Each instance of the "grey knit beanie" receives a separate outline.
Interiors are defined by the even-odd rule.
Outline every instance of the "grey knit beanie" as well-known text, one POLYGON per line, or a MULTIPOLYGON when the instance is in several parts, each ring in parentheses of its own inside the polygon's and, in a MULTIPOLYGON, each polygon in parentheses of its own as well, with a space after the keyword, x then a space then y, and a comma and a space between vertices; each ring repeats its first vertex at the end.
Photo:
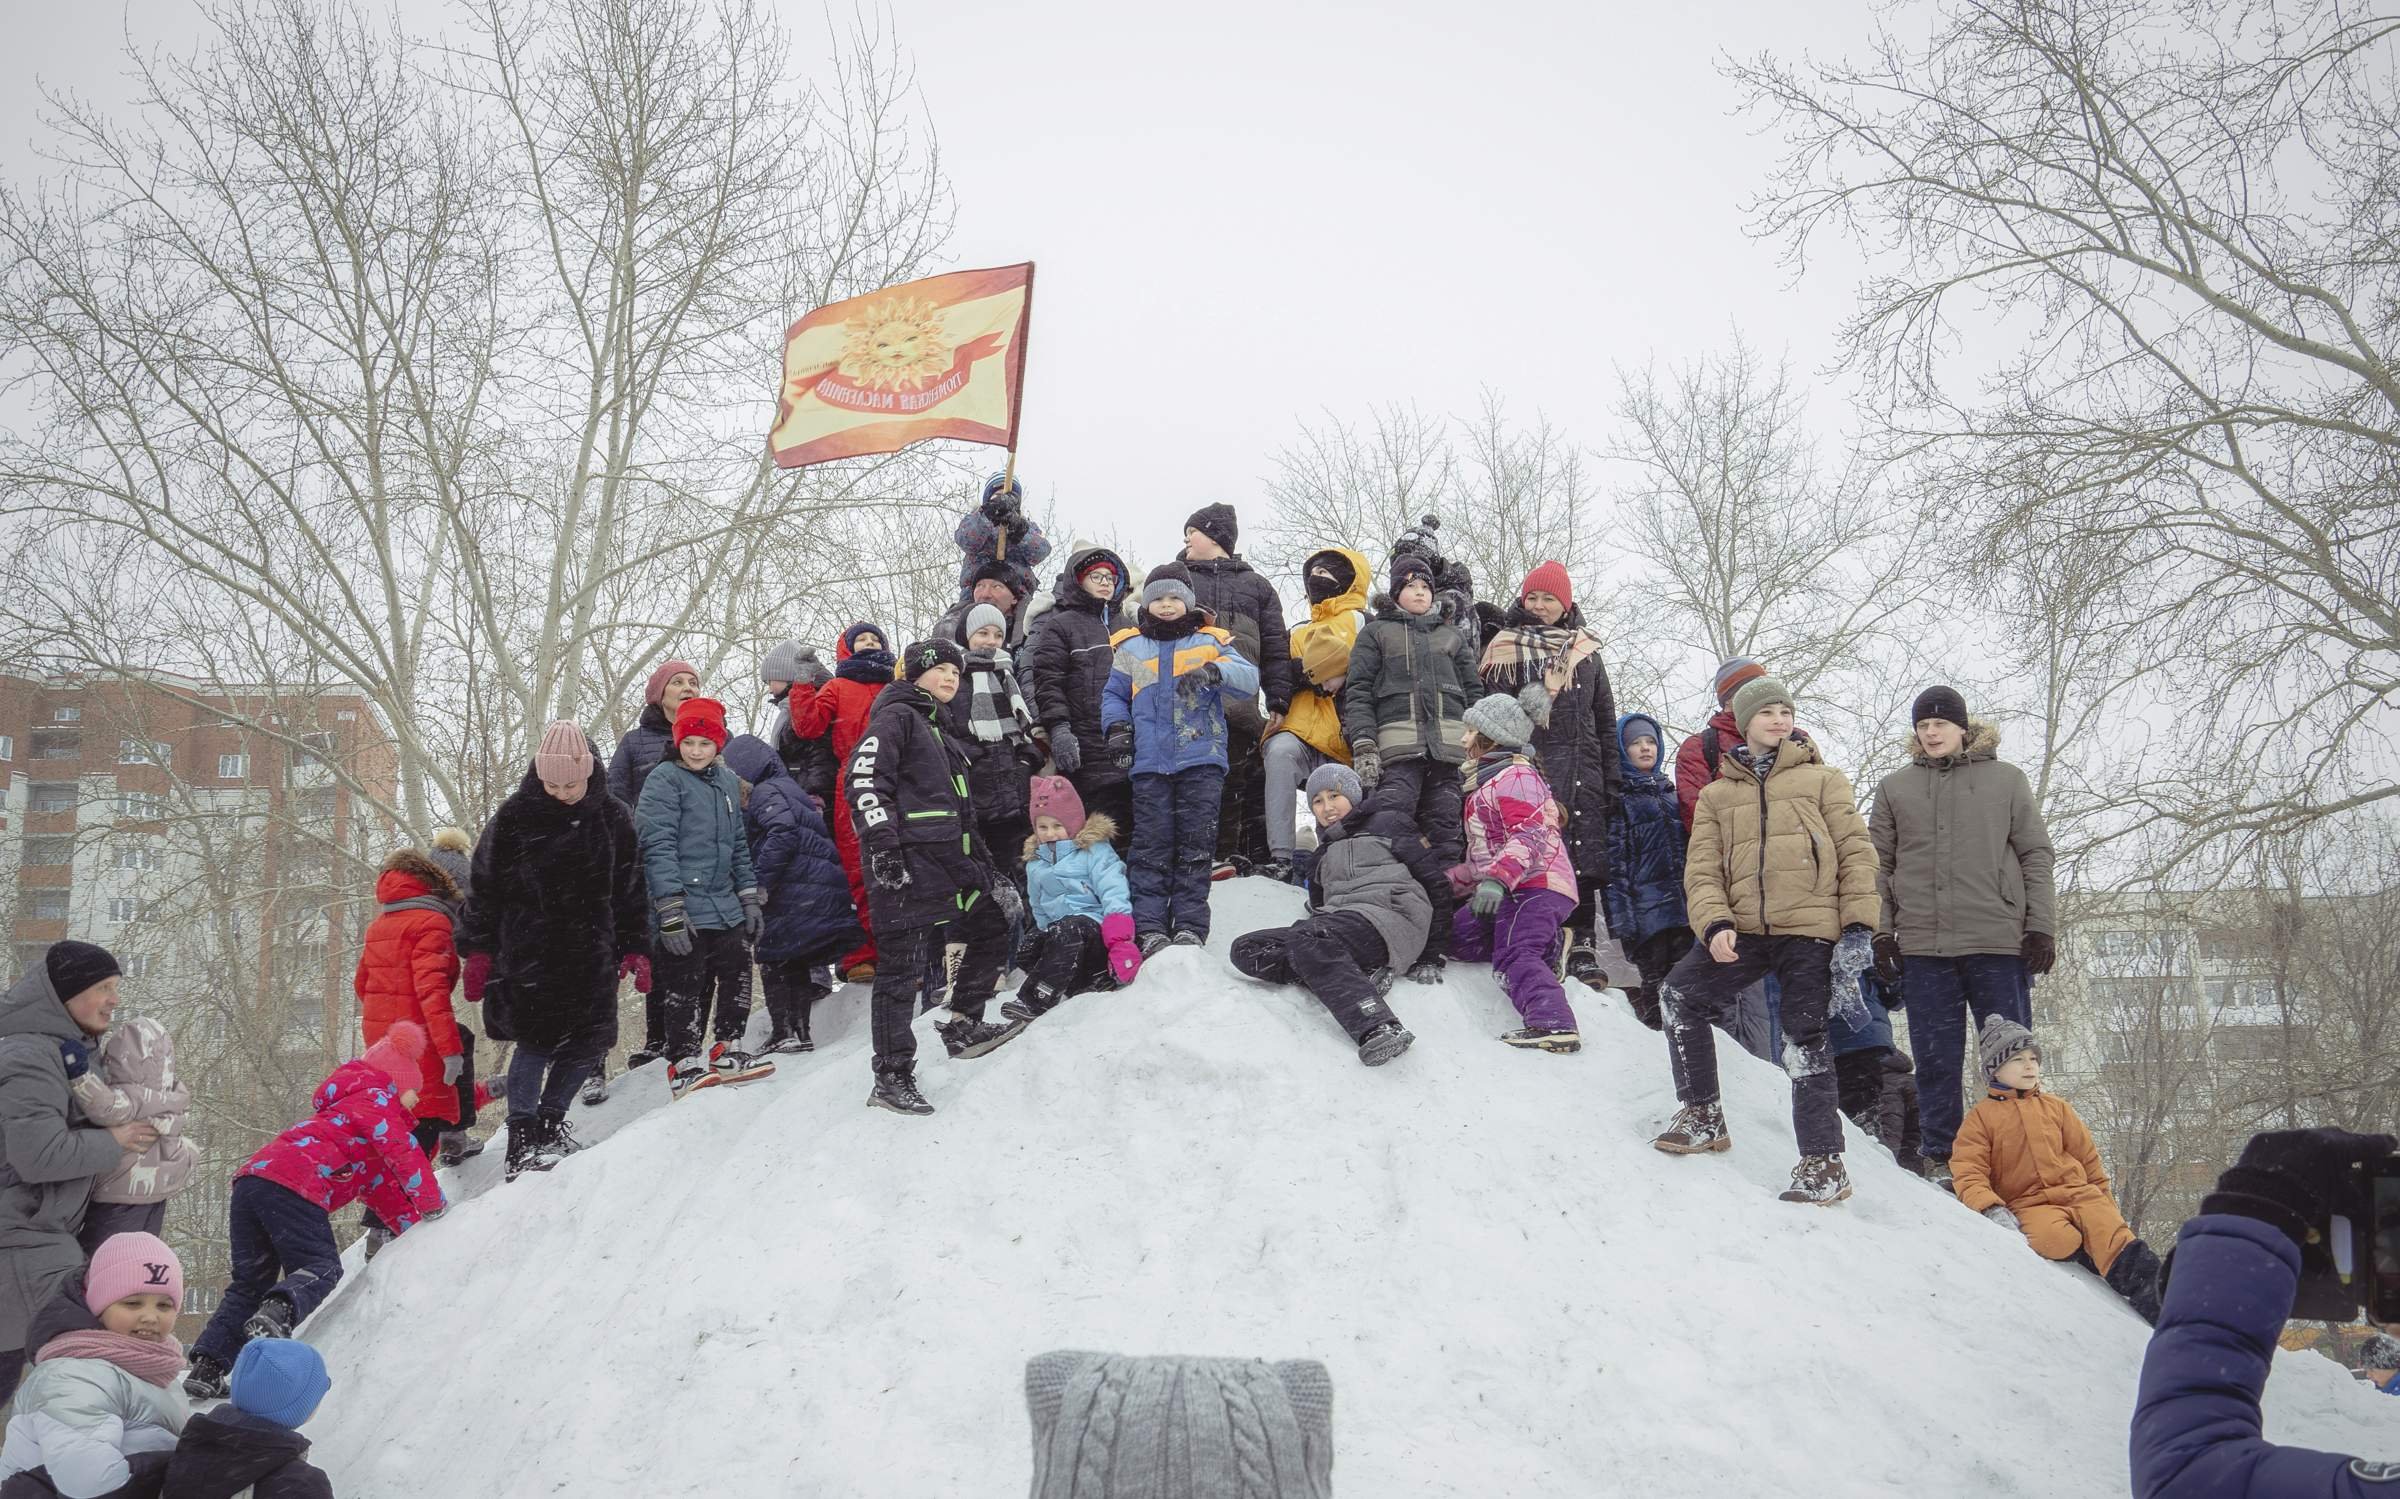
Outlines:
POLYGON ((1363 784, 1357 774, 1348 766, 1335 761, 1328 761, 1313 770, 1304 785, 1305 796, 1312 808, 1319 791, 1333 790, 1350 801, 1355 809, 1364 799, 1363 784))
POLYGON ((1780 678, 1770 675, 1754 678, 1742 684, 1733 694, 1729 710, 1734 720, 1737 731, 1746 734, 1751 718, 1771 705, 1778 704, 1796 708, 1792 694, 1780 678))
POLYGON ((1462 716, 1466 726, 1494 744, 1509 749, 1522 748, 1533 735, 1533 723, 1525 707, 1513 696, 1495 693, 1484 697, 1466 709, 1462 716))
POLYGON ((2039 1060, 2040 1049, 2031 1032, 2022 1026, 1996 1013, 1986 1017, 1978 1039, 1978 1054, 1987 1082, 1993 1081, 1998 1070, 2015 1054, 2030 1051, 2039 1060))
POLYGON ((771 648, 762 658, 759 675, 762 682, 790 682, 798 680, 801 674, 800 658, 803 648, 798 640, 787 640, 771 648))
POLYGON ((1331 1499, 1332 1395, 1329 1373, 1321 1362, 1163 1356, 1141 1357, 1056 1350, 1028 1360, 1025 1391, 1033 1429, 1032 1499, 1102 1499, 1137 1494, 1163 1499, 1331 1499))

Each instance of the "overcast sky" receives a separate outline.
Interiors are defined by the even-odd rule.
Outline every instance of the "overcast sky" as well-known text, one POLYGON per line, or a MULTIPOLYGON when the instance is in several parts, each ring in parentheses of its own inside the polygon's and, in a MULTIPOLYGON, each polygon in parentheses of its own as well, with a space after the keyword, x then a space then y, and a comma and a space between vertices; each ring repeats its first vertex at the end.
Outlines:
MULTIPOLYGON (((1630 7, 1567 3, 1322 4, 1228 0, 1171 14, 1121 1, 900 0, 890 11, 914 61, 961 205, 954 264, 1039 263, 1019 469, 1074 527, 1109 524, 1143 557, 1162 556, 1199 503, 1228 500, 1252 517, 1273 455, 1303 419, 1408 399, 1431 411, 1465 411, 1488 384, 1527 417, 1542 409, 1587 443, 1601 440, 1617 364, 1680 360, 1726 343, 1736 323, 1762 349, 1822 365, 1856 279, 1848 262, 1826 262, 1795 286, 1770 247, 1745 236, 1741 202, 1760 187, 1774 151, 1715 70, 1721 51, 1858 51, 1870 9, 1862 0, 1630 7)), ((32 172, 38 81, 116 97, 121 33, 186 46, 198 30, 190 0, 11 5, 11 45, 0 54, 0 170, 32 172)), ((814 5, 784 6, 804 52, 820 46, 824 16, 814 5)), ((406 0, 410 21, 439 25, 439 0, 406 0)), ((761 381, 760 432, 771 415, 772 387, 761 381)))

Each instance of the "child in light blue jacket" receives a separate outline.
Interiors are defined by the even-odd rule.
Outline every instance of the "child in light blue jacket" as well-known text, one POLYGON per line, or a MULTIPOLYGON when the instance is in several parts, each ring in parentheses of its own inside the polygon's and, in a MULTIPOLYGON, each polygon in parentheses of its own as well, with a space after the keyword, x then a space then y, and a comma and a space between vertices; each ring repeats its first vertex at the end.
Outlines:
POLYGON ((1087 815, 1071 782, 1063 777, 1034 777, 1028 800, 1034 830, 1025 847, 1028 913, 1038 929, 1023 959, 1027 976, 1016 997, 1003 1005, 1003 1014, 1011 1019, 1036 1019, 1067 997, 1095 989, 1123 987, 1137 974, 1142 957, 1136 944, 1127 871, 1111 842, 1117 827, 1106 814, 1087 815))

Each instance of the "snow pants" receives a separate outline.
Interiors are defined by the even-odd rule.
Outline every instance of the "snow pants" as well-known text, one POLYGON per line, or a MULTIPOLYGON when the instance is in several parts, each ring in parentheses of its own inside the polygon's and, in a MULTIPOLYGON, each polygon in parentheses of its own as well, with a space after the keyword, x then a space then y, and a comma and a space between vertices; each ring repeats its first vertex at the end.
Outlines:
POLYGON ((1366 798, 1368 808, 1394 810, 1409 818, 1435 850, 1445 868, 1465 861, 1463 818, 1464 787, 1459 767, 1420 756, 1384 763, 1379 781, 1366 798))
POLYGON ((193 1355, 209 1355, 229 1370, 248 1338, 243 1327, 269 1293, 282 1296, 292 1307, 295 1326, 306 1319, 340 1282, 342 1271, 329 1214, 303 1197, 259 1176, 238 1176, 230 1189, 229 1219, 232 1278, 213 1317, 193 1345, 193 1355))
POLYGON ((797 1036, 804 1040, 810 1038, 810 1017, 814 1004, 831 991, 817 976, 822 965, 803 958, 760 961, 758 965, 762 995, 771 1020, 778 1032, 797 1036))
POLYGON ((927 992, 962 1018, 980 1020, 1010 957, 1007 923, 996 903, 978 893, 967 910, 951 920, 882 934, 871 1002, 873 1068, 878 1075, 911 1073, 917 1048, 912 1027, 920 994, 927 992))
POLYGON ((1066 916, 1034 934, 1025 952, 1025 976, 1016 997, 1038 1013, 1046 1012, 1064 998, 1114 985, 1100 923, 1087 916, 1066 916))
POLYGON ((1573 1031, 1577 1023, 1556 970, 1555 957, 1560 930, 1576 909, 1574 901, 1560 892, 1540 889, 1509 891, 1493 918, 1478 918, 1463 902, 1453 914, 1450 957, 1463 961, 1488 961, 1527 1026, 1542 1031, 1573 1031))
POLYGON ((1297 821, 1296 804, 1310 774, 1330 759, 1297 735, 1286 731, 1268 738, 1263 747, 1265 842, 1272 858, 1289 862, 1295 850, 1297 821))
POLYGON ((2135 1236, 2108 1192, 2093 1186, 2081 1190, 2067 1202, 2030 1201, 2024 1206, 2010 1205, 2030 1246, 2046 1260, 2068 1260, 2081 1249, 2101 1276, 2106 1277, 2119 1255, 2135 1241, 2135 1236))
POLYGON ((1205 938, 1210 929, 1211 874, 1216 850, 1226 770, 1202 764, 1170 775, 1138 774, 1132 778, 1135 807, 1133 851, 1127 878, 1138 933, 1192 931, 1205 938))
POLYGON ((2031 1029, 2030 982, 2020 958, 2012 953, 1953 957, 1907 956, 1901 984, 1918 1071, 1926 1157, 1947 1161, 1965 1113, 1963 1056, 1972 1049, 1984 1019, 1996 1013, 2031 1029))
POLYGON ((1660 990, 1667 974, 1692 946, 1694 939, 1689 926, 1678 926, 1652 934, 1634 945, 1628 954, 1640 974, 1641 987, 1631 998, 1634 1011, 1643 1024, 1654 1030, 1662 1029, 1659 1001, 1660 990))
POLYGON ((1907 1165, 1921 1154, 1921 1130, 1917 1089, 1909 1059, 1892 1048, 1885 1046, 1844 1053, 1834 1059, 1841 1111, 1907 1165))
POLYGON ((1686 1104, 1714 1103, 1720 1098, 1713 1025, 1734 1010, 1743 991, 1771 973, 1780 980, 1784 1068, 1790 1078, 1795 1135, 1801 1155, 1836 1155, 1843 1150, 1838 1081, 1826 1035, 1832 943, 1799 936, 1738 935, 1735 961, 1720 964, 1704 944, 1695 944, 1667 975, 1660 996, 1678 1100, 1686 1104))
POLYGON ((1368 973, 1389 963, 1388 948, 1370 920, 1356 911, 1326 911, 1286 926, 1244 934, 1234 941, 1230 956, 1236 970, 1267 983, 1298 983, 1316 997, 1355 1044, 1380 1025, 1399 1019, 1377 995, 1368 973))
POLYGON ((677 1061, 700 1057, 713 1008, 715 1040, 739 1048, 751 1008, 751 954, 741 929, 693 929, 693 950, 680 958, 661 949, 654 957, 654 991, 664 990, 667 1021, 667 1057, 677 1061))
POLYGON ((1269 845, 1263 833, 1264 773, 1258 729, 1229 720, 1226 741, 1228 768, 1224 773, 1223 814, 1212 831, 1214 857, 1236 857, 1255 863, 1267 856, 1269 845))
POLYGON ((827 819, 831 824, 837 853, 844 871, 860 926, 865 935, 859 946, 835 961, 834 968, 836 980, 844 978, 854 966, 877 963, 877 950, 871 922, 870 903, 861 847, 856 834, 854 819, 847 807, 835 807, 827 819))

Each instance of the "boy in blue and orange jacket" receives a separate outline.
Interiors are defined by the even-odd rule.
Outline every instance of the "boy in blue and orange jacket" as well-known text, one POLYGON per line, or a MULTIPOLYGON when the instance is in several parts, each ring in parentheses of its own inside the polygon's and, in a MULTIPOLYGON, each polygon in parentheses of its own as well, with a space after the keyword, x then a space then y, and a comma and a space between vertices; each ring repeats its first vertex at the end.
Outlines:
POLYGON ((1147 956, 1170 944, 1199 945, 1208 937, 1210 879, 1228 763, 1225 700, 1255 697, 1260 673, 1236 648, 1230 634, 1205 622, 1185 567, 1172 561, 1151 571, 1142 590, 1137 628, 1115 636, 1113 665, 1103 693, 1102 722, 1109 752, 1117 764, 1132 771, 1134 823, 1131 881, 1134 920, 1140 952, 1147 956))

